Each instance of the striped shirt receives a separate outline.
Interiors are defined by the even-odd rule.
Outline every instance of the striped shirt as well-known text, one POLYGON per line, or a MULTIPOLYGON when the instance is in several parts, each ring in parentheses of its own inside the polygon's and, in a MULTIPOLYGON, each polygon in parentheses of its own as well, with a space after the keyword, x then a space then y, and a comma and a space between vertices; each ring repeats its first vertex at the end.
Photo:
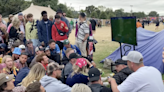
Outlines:
POLYGON ((78 27, 77 40, 78 42, 82 42, 82 40, 84 40, 86 34, 89 34, 89 26, 85 20, 84 22, 79 24, 78 27))

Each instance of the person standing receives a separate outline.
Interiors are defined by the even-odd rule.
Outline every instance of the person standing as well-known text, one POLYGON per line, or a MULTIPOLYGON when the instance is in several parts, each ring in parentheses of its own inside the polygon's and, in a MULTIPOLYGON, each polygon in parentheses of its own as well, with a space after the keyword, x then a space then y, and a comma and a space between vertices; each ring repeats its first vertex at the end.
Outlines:
POLYGON ((12 24, 12 20, 14 16, 11 14, 10 14, 8 18, 7 28, 10 24, 11 22, 12 24))
POLYGON ((26 24, 26 39, 27 41, 31 40, 32 41, 34 46, 37 47, 39 44, 38 34, 37 27, 37 21, 33 19, 33 16, 30 12, 27 16, 28 22, 26 24))
POLYGON ((0 15, 0 28, 2 28, 6 30, 7 30, 7 28, 5 24, 3 22, 2 15, 0 15))
POLYGON ((63 21, 61 21, 61 17, 59 15, 55 15, 55 22, 53 26, 52 27, 52 38, 60 48, 60 50, 62 50, 64 46, 63 44, 64 40, 66 40, 68 38, 66 34, 68 31, 69 31, 67 26, 65 22, 63 21))
POLYGON ((42 14, 43 19, 39 22, 37 26, 38 32, 39 41, 40 41, 42 45, 48 46, 48 43, 50 39, 52 39, 51 33, 52 23, 47 17, 47 12, 46 11, 42 11, 41 16, 42 14))
POLYGON ((96 29, 96 22, 94 18, 90 20, 92 27, 92 32, 95 33, 96 29))
POLYGON ((158 29, 160 23, 158 17, 156 20, 156 26, 155 30, 159 30, 158 29))
MULTIPOLYGON (((65 18, 66 14, 63 16, 63 14, 62 10, 59 9, 59 11, 58 9, 56 14, 60 16, 62 21, 64 21, 67 25, 69 31, 67 33, 68 38, 69 36, 69 35, 71 32, 69 21, 65 18)), ((54 21, 55 23, 55 20, 54 21)))
POLYGON ((72 19, 71 18, 70 25, 71 29, 74 29, 74 23, 72 19))
POLYGON ((89 30, 90 32, 89 27, 86 21, 86 15, 84 13, 80 13, 79 18, 80 22, 78 26, 78 30, 76 40, 76 45, 80 50, 82 54, 82 56, 83 56, 87 57, 87 53, 86 48, 87 44, 87 40, 89 36, 89 30))
POLYGON ((136 24, 137 24, 137 28, 142 27, 142 23, 141 25, 140 20, 138 20, 136 24))

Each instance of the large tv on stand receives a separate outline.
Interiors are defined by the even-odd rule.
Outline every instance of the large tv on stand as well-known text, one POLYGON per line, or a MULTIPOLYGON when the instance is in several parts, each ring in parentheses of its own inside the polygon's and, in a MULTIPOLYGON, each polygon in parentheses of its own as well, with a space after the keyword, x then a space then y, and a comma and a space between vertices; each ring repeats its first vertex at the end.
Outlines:
POLYGON ((111 19, 111 23, 112 37, 112 41, 116 41, 116 42, 129 44, 134 45, 136 46, 137 44, 137 37, 136 28, 137 30, 136 25, 136 17, 112 17, 111 19))

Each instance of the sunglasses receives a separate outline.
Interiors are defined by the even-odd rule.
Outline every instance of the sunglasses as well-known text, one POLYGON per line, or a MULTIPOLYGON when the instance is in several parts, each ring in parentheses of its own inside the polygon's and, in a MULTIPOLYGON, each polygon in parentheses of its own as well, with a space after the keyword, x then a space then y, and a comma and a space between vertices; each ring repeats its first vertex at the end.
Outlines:
POLYGON ((65 16, 67 15, 62 15, 65 16))

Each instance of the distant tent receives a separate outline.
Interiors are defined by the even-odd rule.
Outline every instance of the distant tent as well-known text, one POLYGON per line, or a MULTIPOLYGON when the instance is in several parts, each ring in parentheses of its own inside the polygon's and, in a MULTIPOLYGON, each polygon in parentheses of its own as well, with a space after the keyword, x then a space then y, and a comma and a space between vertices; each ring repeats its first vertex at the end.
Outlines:
MULTIPOLYGON (((41 18, 41 12, 43 11, 47 11, 48 17, 49 19, 49 16, 52 16, 50 15, 55 16, 56 15, 56 11, 55 11, 52 9, 51 8, 49 4, 48 7, 40 6, 35 5, 32 3, 31 2, 31 6, 20 13, 23 13, 23 15, 31 13, 32 15, 33 13, 33 18, 36 19, 40 20, 41 18)), ((13 16, 18 16, 19 13, 15 15, 13 16)), ((66 18, 69 20, 70 20, 70 18, 66 18)))
MULTIPOLYGON (((146 30, 142 28, 138 28, 137 31, 137 42, 138 46, 136 46, 136 51, 138 51, 142 53, 144 57, 143 61, 146 66, 152 66, 156 68, 162 73, 164 73, 164 66, 162 55, 163 50, 164 46, 164 30, 159 32, 154 32, 146 30)), ((112 53, 112 54, 105 58, 111 59, 112 61, 116 61, 116 60, 121 58, 120 53, 120 48, 117 49, 117 50, 112 53)), ((121 47, 123 48, 126 44, 123 44, 121 47)), ((133 50, 133 46, 131 44, 131 50, 133 50)), ((127 50, 129 50, 129 47, 124 48, 127 50)), ((101 63, 104 62, 105 59, 101 61, 101 63)), ((123 50, 122 50, 124 55, 125 51, 123 50)), ((127 53, 126 54, 127 56, 127 53)))

